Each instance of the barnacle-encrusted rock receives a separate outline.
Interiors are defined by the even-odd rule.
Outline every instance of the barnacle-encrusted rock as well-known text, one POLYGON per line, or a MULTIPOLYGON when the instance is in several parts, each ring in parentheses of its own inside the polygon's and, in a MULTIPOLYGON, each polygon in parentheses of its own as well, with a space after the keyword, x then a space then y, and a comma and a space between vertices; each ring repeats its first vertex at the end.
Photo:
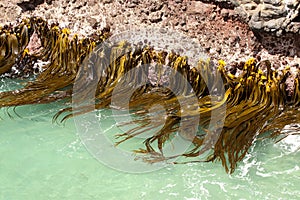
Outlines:
POLYGON ((17 0, 13 0, 11 1, 0 1, 0 23, 1 25, 5 24, 9 22, 13 22, 20 14, 22 10, 17 4, 17 0))
POLYGON ((161 27, 182 32, 188 36, 197 39, 211 58, 216 60, 223 59, 232 67, 236 63, 245 61, 250 57, 272 60, 278 66, 294 65, 299 62, 299 34, 299 17, 296 16, 299 10, 299 0, 291 4, 286 1, 276 0, 272 1, 262 0, 184 0, 180 1, 168 0, 120 0, 116 1, 108 0, 103 1, 91 0, 74 0, 70 1, 56 0, 46 0, 42 3, 38 0, 14 0, 8 1, 0 0, 0 25, 4 26, 10 23, 14 23, 25 17, 38 16, 43 18, 50 24, 57 24, 61 27, 69 28, 81 38, 95 34, 100 30, 106 27, 110 27, 112 34, 117 34, 125 30, 129 30, 144 27, 161 27), (26 4, 32 4, 34 9, 28 10, 20 8, 26 4), (280 37, 276 37, 275 34, 270 34, 270 30, 278 34, 283 33, 280 37), (298 33, 293 33, 283 34, 286 32, 298 32, 298 33))

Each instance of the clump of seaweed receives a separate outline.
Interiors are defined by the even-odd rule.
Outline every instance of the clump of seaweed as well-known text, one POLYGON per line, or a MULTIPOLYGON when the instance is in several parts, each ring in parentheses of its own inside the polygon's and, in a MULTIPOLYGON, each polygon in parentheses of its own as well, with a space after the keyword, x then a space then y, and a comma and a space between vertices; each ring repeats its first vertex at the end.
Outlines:
MULTIPOLYGON (((276 138, 281 135, 281 131, 286 125, 300 123, 300 75, 299 70, 295 76, 293 91, 288 91, 286 80, 291 74, 289 67, 282 71, 273 70, 270 60, 258 62, 252 58, 246 61, 240 74, 236 75, 225 70, 226 63, 220 60, 217 69, 212 68, 211 60, 200 60, 196 66, 189 66, 188 58, 171 52, 157 51, 148 46, 133 46, 125 41, 118 44, 108 45, 103 49, 97 49, 96 44, 109 36, 109 32, 102 31, 96 41, 88 38, 80 40, 76 35, 71 38, 69 30, 61 29, 57 26, 49 27, 47 23, 41 19, 34 18, 24 21, 16 28, 10 31, 6 29, 1 30, 1 59, 0 73, 6 73, 16 61, 18 57, 22 58, 30 37, 34 31, 40 36, 43 49, 34 56, 49 63, 39 75, 32 81, 27 83, 22 89, 0 93, 0 107, 47 103, 63 99, 70 100, 76 75, 80 74, 76 92, 80 92, 82 102, 93 92, 89 88, 95 89, 95 107, 85 106, 80 106, 76 108, 65 108, 54 116, 54 120, 58 120, 63 115, 62 121, 74 116, 86 113, 96 109, 111 108, 112 98, 123 99, 132 90, 143 77, 149 77, 149 69, 151 65, 155 67, 157 74, 162 74, 167 65, 176 72, 167 82, 173 86, 175 90, 170 90, 162 84, 149 82, 135 90, 130 99, 129 106, 133 114, 137 116, 136 120, 124 123, 123 126, 138 124, 140 125, 118 136, 119 144, 156 127, 163 127, 144 140, 145 149, 139 149, 134 152, 145 155, 144 160, 151 163, 178 157, 198 157, 206 153, 210 153, 205 161, 221 160, 226 172, 233 173, 238 163, 244 158, 249 148, 257 138, 270 131, 266 137, 276 138), (164 155, 163 147, 174 135, 181 128, 180 135, 194 144, 193 148, 182 154, 170 157, 164 155), (149 120, 148 114, 155 104, 162 104, 167 116, 163 119, 149 120), (211 130, 209 126, 212 120, 212 112, 217 112, 224 116, 222 126, 218 127, 218 120, 214 121, 216 128, 211 130), (210 92, 217 88, 220 81, 224 84, 224 94, 211 95, 210 92), (191 134, 195 121, 204 131, 195 135, 191 134), (127 87, 116 88, 119 83, 124 83, 127 87), (192 95, 196 95, 197 101, 191 101, 192 95), (266 71, 262 71, 261 65, 267 66, 266 71), (180 122, 185 122, 184 127, 180 127, 180 122), (183 103, 179 103, 180 99, 184 99, 183 103), (141 67, 149 64, 148 68, 141 67), (221 132, 216 135, 215 131, 221 132), (222 76, 217 76, 217 72, 222 76)), ((118 109, 125 109, 126 105, 119 105, 118 109)), ((155 112, 161 112, 162 107, 157 107, 155 112)))
POLYGON ((25 49, 29 42, 29 35, 32 34, 32 29, 27 21, 24 20, 19 26, 13 28, 8 26, 1 28, 0 33, 0 44, 1 48, 0 63, 0 74, 2 74, 10 70, 10 69, 15 63, 17 58, 25 49))
POLYGON ((12 30, 2 29, 1 48, 1 52, 3 52, 2 63, 0 67, 0 74, 7 72, 14 65, 16 61, 20 61, 28 55, 28 49, 25 49, 34 31, 37 34, 41 41, 42 49, 37 53, 30 55, 30 57, 44 61, 49 61, 49 64, 43 67, 43 72, 38 75, 35 80, 27 83, 23 89, 13 91, 3 92, 0 94, 1 106, 15 106, 38 103, 45 103, 71 96, 71 89, 67 87, 72 85, 77 73, 80 64, 86 56, 90 53, 97 43, 102 41, 108 36, 108 32, 104 31, 99 34, 98 40, 87 38, 79 40, 76 34, 70 39, 70 31, 67 29, 62 29, 55 25, 51 27, 48 26, 47 22, 40 18, 29 18, 31 19, 21 21, 21 24, 12 30))

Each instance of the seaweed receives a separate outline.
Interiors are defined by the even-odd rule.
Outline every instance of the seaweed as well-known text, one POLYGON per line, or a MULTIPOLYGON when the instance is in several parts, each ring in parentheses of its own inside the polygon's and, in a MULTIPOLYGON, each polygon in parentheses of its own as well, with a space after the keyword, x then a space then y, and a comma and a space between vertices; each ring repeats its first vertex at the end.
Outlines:
MULTIPOLYGON (((35 80, 27 83, 24 88, 14 91, 2 92, 0 95, 0 106, 15 106, 38 103, 47 103, 56 100, 71 97, 71 90, 66 88, 70 87, 74 81, 80 64, 96 45, 96 42, 100 42, 102 40, 106 37, 106 32, 101 33, 99 40, 95 42, 89 38, 79 40, 76 34, 70 39, 70 31, 67 29, 61 29, 57 26, 49 27, 47 23, 40 18, 32 18, 25 21, 29 24, 20 24, 21 27, 31 27, 38 35, 42 44, 42 50, 31 56, 44 61, 49 61, 49 64, 43 67, 43 72, 38 75, 35 80)), ((2 46, 3 52, 16 52, 12 54, 9 53, 3 57, 3 65, 0 66, 0 74, 8 71, 17 60, 16 58, 19 52, 22 55, 29 51, 25 48, 32 34, 31 30, 31 34, 27 32, 24 37, 23 41, 23 34, 18 41, 17 37, 19 32, 11 33, 6 33, 6 37, 11 37, 15 38, 15 45, 12 46, 7 44, 2 46), (15 46, 20 48, 18 50, 14 50, 15 46)), ((9 40, 5 40, 4 43, 8 41, 9 40)))
MULTIPOLYGON (((252 57, 243 64, 240 75, 232 74, 226 70, 226 63, 220 60, 217 68, 213 69, 211 60, 199 60, 197 66, 190 66, 187 57, 170 52, 158 51, 149 46, 134 46, 125 41, 115 44, 107 44, 104 49, 96 46, 110 36, 109 30, 100 31, 97 39, 85 38, 80 40, 76 34, 71 38, 69 29, 61 29, 55 25, 51 27, 43 20, 39 18, 24 19, 15 30, 1 29, 1 41, 0 74, 7 72, 18 60, 24 58, 24 54, 29 55, 26 49, 33 31, 39 35, 43 49, 31 56, 49 62, 33 81, 28 82, 22 89, 0 93, 0 107, 5 107, 46 103, 64 99, 71 101, 76 76, 80 75, 77 79, 76 92, 80 93, 79 104, 87 99, 92 93, 96 99, 93 107, 84 105, 73 108, 68 107, 59 111, 52 120, 62 122, 72 117, 93 111, 95 109, 112 108, 112 98, 123 99, 131 92, 129 107, 133 115, 138 116, 135 120, 121 124, 121 126, 140 125, 116 136, 119 140, 116 145, 157 127, 162 127, 144 140, 145 148, 133 151, 143 156, 144 161, 152 163, 167 160, 171 160, 176 157, 188 157, 197 158, 204 154, 208 157, 204 160, 187 161, 190 162, 207 162, 220 160, 227 173, 233 173, 237 166, 238 162, 244 158, 253 142, 261 136, 268 133, 265 137, 277 138, 283 134, 281 130, 287 125, 300 123, 300 72, 298 71, 294 79, 293 91, 288 91, 286 80, 291 73, 288 65, 284 71, 273 70, 271 61, 265 60, 259 62, 252 57), (178 132, 184 138, 194 144, 193 148, 182 154, 171 156, 165 154, 163 147, 178 132), (173 71, 167 83, 152 82, 139 86, 142 79, 149 76, 150 67, 154 67, 159 80, 166 69, 168 65, 173 71), (155 113, 166 112, 164 119, 158 117, 154 120, 149 118, 148 114, 151 109, 155 113), (225 118, 214 119, 211 112, 217 112, 225 118), (210 91, 219 91, 223 91, 212 95, 210 91), (165 84, 172 85, 172 90, 167 88, 165 84), (225 88, 218 88, 220 81, 225 88), (262 64, 267 69, 262 72, 262 64), (196 131, 200 126, 203 131, 196 131), (154 108, 153 105, 162 105, 154 108), (214 127, 209 127, 212 122, 214 127)), ((121 104, 115 109, 124 110, 128 105, 121 104)), ((284 133, 285 137, 290 133, 284 133)))

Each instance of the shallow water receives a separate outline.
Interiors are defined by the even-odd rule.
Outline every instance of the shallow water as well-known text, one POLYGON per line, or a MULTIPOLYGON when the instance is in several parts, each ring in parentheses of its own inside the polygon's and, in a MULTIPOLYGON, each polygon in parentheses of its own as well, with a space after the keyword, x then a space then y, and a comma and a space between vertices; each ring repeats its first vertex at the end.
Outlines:
MULTIPOLYGON (((1 118, 0 123, 1 128, 0 137, 0 199, 119 199, 184 199, 188 200, 199 199, 300 199, 300 156, 299 152, 300 136, 291 136, 276 144, 272 140, 257 141, 253 146, 246 157, 239 165, 234 174, 230 175, 226 174, 220 162, 177 165, 172 165, 157 171, 140 174, 134 174, 117 171, 106 166, 97 161, 86 149, 79 138, 73 120, 68 120, 64 126, 52 123, 52 117, 60 107, 59 103, 47 105, 25 106, 16 109, 17 116, 11 109, 2 109, 0 113, 1 118), (11 114, 12 119, 8 116, 7 111, 11 114)), ((0 91, 18 87, 15 82, 0 82, 0 91)))

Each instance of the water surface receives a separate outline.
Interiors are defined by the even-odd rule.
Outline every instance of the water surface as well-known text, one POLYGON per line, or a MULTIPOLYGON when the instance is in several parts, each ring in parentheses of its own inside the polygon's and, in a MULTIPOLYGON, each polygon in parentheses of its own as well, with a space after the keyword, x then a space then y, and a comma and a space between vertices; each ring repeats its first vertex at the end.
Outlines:
MULTIPOLYGON (((230 175, 226 174, 220 162, 179 165, 173 165, 157 171, 143 174, 133 174, 117 171, 102 164, 90 155, 80 140, 72 119, 67 121, 65 125, 52 124, 52 117, 62 105, 59 103, 46 105, 26 106, 16 108, 16 115, 12 109, 2 109, 0 113, 1 118, 0 123, 0 199, 31 199, 121 199, 183 199, 187 200, 206 199, 300 199, 300 156, 299 152, 300 136, 292 136, 276 144, 271 140, 257 141, 250 150, 248 154, 238 167, 234 174, 230 175), (12 120, 7 113, 11 114, 12 120)), ((0 82, 0 91, 18 87, 16 82, 0 82)))

